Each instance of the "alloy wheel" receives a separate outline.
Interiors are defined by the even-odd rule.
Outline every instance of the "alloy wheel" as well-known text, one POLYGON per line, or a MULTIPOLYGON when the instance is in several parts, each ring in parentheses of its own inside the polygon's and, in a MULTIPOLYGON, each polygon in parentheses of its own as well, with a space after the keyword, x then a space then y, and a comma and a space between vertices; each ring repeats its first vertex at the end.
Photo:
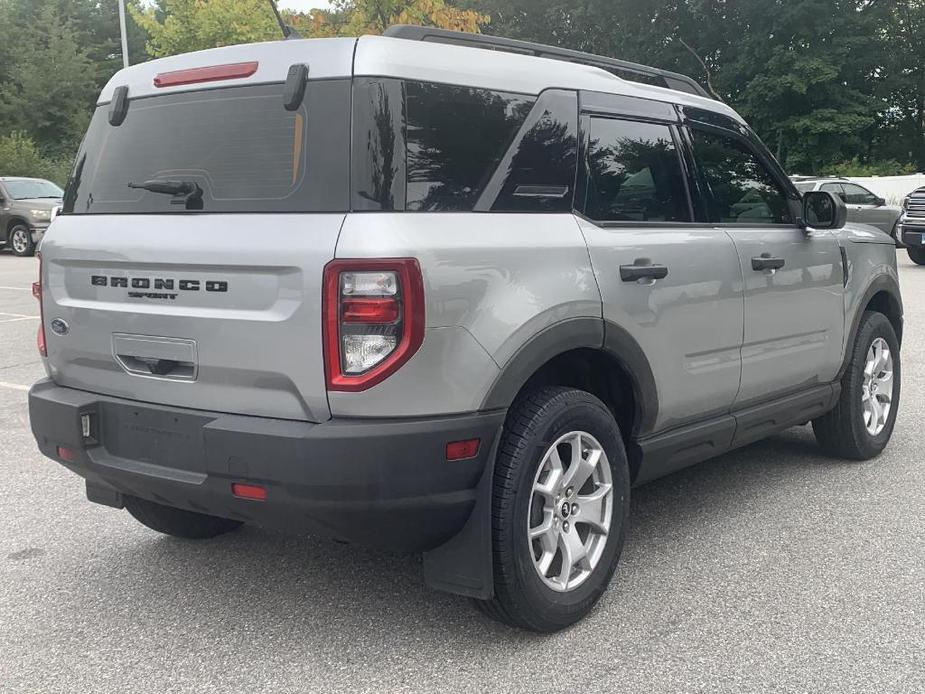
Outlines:
POLYGON ((893 393, 893 359, 888 343, 883 338, 879 337, 873 341, 868 351, 863 375, 862 394, 862 402, 864 422, 868 433, 874 436, 879 435, 885 427, 892 407, 893 393))
POLYGON ((545 585, 558 592, 569 592, 581 585, 593 572, 600 560, 610 531, 613 512, 613 485, 611 468, 606 453, 600 443, 586 431, 572 431, 562 436, 545 452, 534 479, 531 494, 526 533, 534 567, 545 585))

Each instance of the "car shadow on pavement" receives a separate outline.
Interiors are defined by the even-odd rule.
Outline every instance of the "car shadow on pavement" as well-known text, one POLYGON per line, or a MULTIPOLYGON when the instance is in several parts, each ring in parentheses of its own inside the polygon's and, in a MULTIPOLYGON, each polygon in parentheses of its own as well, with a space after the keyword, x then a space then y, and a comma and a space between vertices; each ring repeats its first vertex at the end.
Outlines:
MULTIPOLYGON (((78 576, 74 599, 65 607, 77 624, 95 620, 87 613, 101 610, 95 595, 120 595, 121 604, 104 606, 103 610, 130 610, 143 622, 168 609, 184 616, 191 629, 204 633, 244 625, 279 638, 308 638, 322 631, 333 641, 352 636, 374 644, 397 637, 440 638, 467 648, 489 647, 485 637, 528 642, 533 636, 502 627, 481 616, 461 598, 432 591, 423 585, 418 556, 398 555, 330 541, 291 536, 251 527, 214 540, 194 542, 161 537, 136 525, 125 513, 122 526, 115 517, 103 520, 113 524, 113 533, 137 532, 137 542, 121 538, 102 556, 90 550, 87 562, 72 568, 78 576)), ((634 586, 645 580, 651 558, 663 553, 667 539, 708 530, 711 523, 741 512, 745 503, 749 513, 765 512, 776 494, 800 494, 810 479, 831 477, 832 467, 849 464, 821 456, 807 427, 790 431, 635 489, 624 558, 610 593, 629 575, 634 586)), ((622 586, 589 619, 598 618, 603 611, 632 609, 631 586, 622 586)))

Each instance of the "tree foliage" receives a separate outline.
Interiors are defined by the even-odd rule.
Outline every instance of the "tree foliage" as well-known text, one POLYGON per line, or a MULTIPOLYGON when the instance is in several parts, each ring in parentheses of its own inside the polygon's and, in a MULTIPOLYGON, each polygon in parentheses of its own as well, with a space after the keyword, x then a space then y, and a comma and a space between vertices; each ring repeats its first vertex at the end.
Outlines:
MULTIPOLYGON (((148 33, 147 50, 152 57, 159 57, 224 45, 279 39, 280 31, 267 0, 161 0, 156 6, 131 9, 134 18, 148 33)), ((473 10, 460 9, 442 0, 336 0, 331 10, 313 10, 307 13, 283 12, 286 21, 305 38, 381 34, 390 24, 405 23, 476 32, 489 18, 473 10)))
MULTIPOLYGON (((619 57, 682 72, 699 80, 744 115, 790 171, 805 173, 857 170, 925 169, 925 0, 335 0, 331 8, 283 15, 305 38, 379 33, 393 23, 423 24, 467 31, 482 31, 619 57)), ((122 64, 116 0, 0 0, 0 136, 33 142, 36 153, 52 162, 73 154, 100 89, 122 64)), ((266 0, 128 0, 130 59, 134 63, 154 57, 242 42, 278 39, 281 34, 266 0)))

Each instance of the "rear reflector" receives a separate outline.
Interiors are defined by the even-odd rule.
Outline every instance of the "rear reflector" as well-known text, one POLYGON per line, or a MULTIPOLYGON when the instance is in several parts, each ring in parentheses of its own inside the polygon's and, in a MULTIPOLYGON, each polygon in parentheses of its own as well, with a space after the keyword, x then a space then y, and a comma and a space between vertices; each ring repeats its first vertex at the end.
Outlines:
POLYGON ((32 295, 39 301, 40 309, 40 321, 37 331, 37 348, 41 357, 47 357, 47 347, 44 328, 44 315, 42 295, 43 291, 42 282, 43 266, 41 253, 36 253, 39 263, 39 281, 32 284, 32 295))
POLYGON ((396 298, 347 298, 342 301, 342 321, 350 323, 392 323, 400 318, 400 307, 396 298))
POLYGON ((451 442, 446 444, 446 461, 463 460, 473 458, 478 454, 480 443, 480 439, 471 439, 461 441, 451 442))
POLYGON ((59 459, 66 462, 73 462, 76 458, 76 452, 72 449, 62 446, 58 446, 56 450, 56 454, 59 459))
POLYGON ((267 491, 265 487, 257 485, 238 483, 232 483, 231 488, 233 495, 239 498, 262 501, 266 500, 267 496, 267 491))
POLYGON ((259 64, 257 61, 219 65, 187 69, 157 74, 153 79, 154 86, 159 88, 166 87, 250 77, 256 72, 259 64))

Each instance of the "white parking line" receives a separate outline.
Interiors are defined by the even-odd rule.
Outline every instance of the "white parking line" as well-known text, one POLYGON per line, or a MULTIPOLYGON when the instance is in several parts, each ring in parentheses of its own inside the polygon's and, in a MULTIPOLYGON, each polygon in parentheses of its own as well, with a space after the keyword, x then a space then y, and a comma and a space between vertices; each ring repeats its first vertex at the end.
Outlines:
POLYGON ((38 318, 39 316, 28 314, 13 313, 9 312, 4 312, 0 311, 0 316, 4 316, 20 318, 38 318))
POLYGON ((39 316, 26 316, 22 316, 11 318, 0 319, 0 324, 11 322, 14 322, 26 320, 39 320, 39 316))
POLYGON ((19 291, 32 292, 31 287, 26 287, 4 286, 0 286, 0 290, 12 290, 19 291))
POLYGON ((0 381, 0 388, 4 388, 19 391, 24 391, 24 392, 29 390, 29 386, 26 386, 18 384, 0 381))

